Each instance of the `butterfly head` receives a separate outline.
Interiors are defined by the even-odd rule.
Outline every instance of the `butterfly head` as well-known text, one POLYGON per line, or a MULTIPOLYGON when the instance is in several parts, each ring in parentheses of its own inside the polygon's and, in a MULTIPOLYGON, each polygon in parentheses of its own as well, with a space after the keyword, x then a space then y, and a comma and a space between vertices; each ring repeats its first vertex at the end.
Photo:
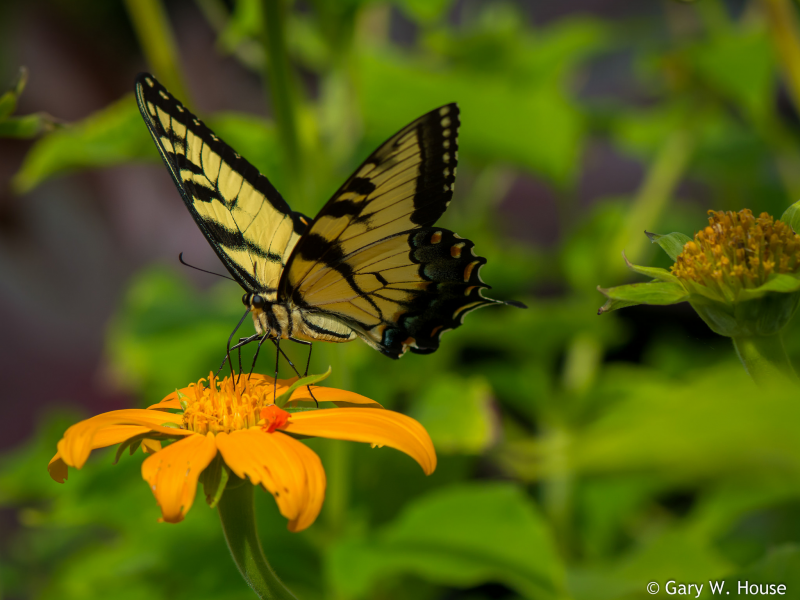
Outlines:
POLYGON ((243 304, 252 311, 263 311, 266 306, 267 302, 265 298, 259 294, 245 293, 242 298, 243 304))

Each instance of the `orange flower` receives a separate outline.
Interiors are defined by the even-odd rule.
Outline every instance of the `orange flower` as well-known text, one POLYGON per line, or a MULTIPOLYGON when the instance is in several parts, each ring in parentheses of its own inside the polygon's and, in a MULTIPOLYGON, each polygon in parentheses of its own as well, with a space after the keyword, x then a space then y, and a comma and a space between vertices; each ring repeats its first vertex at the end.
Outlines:
MULTIPOLYGON (((326 479, 320 460, 314 452, 290 434, 363 442, 396 448, 415 459, 427 475, 436 468, 436 456, 430 437, 418 422, 402 414, 383 409, 378 403, 352 392, 312 385, 311 389, 319 402, 332 402, 337 408, 298 408, 298 402, 312 400, 306 387, 296 389, 284 410, 274 404, 274 379, 261 375, 240 375, 237 382, 227 377, 220 381, 210 375, 208 386, 201 380, 173 393, 149 408, 111 411, 77 423, 66 431, 48 468, 51 477, 62 484, 67 478, 67 465, 81 469, 92 450, 121 443, 135 447, 140 443, 149 456, 142 465, 142 475, 150 486, 161 509, 164 522, 180 522, 192 506, 200 476, 218 454, 233 474, 261 486, 275 497, 281 514, 288 518, 290 531, 300 531, 311 525, 319 514, 324 498, 326 479), (162 449, 161 441, 173 441, 162 449)), ((277 380, 277 393, 279 398, 297 379, 277 380)))

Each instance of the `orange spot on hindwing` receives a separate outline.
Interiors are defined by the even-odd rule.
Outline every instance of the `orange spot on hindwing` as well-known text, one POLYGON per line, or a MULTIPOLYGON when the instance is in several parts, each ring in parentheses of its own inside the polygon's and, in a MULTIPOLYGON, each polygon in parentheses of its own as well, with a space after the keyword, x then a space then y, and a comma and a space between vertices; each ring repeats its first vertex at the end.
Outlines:
POLYGON ((454 258, 460 258, 462 249, 465 245, 464 241, 451 246, 451 256, 454 258))
POLYGON ((464 270, 464 281, 467 282, 469 281, 473 270, 475 266, 479 264, 480 261, 473 261, 466 266, 464 270))

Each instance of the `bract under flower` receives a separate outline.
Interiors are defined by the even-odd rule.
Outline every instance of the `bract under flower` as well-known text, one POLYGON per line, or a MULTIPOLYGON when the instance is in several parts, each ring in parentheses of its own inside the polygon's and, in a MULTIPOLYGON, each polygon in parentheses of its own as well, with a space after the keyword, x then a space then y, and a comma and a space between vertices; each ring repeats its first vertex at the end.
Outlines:
MULTIPOLYGON (((261 375, 240 375, 236 380, 210 378, 176 391, 148 409, 134 409, 105 413, 73 425, 66 431, 48 468, 53 479, 63 483, 67 477, 67 466, 82 468, 92 450, 120 443, 139 442, 150 455, 142 464, 142 475, 150 486, 161 509, 163 521, 180 522, 194 503, 197 485, 205 471, 219 454, 227 468, 237 476, 263 488, 274 496, 280 511, 289 521, 289 530, 300 531, 313 523, 321 509, 326 487, 325 474, 317 454, 289 434, 366 442, 378 446, 390 446, 408 454, 420 464, 426 474, 432 473, 436 465, 436 456, 430 437, 418 422, 401 414, 383 409, 378 403, 352 392, 310 385, 314 397, 320 402, 342 404, 345 408, 315 408, 311 405, 299 413, 274 406, 274 398, 287 391, 296 379, 277 381, 261 375), (163 441, 172 442, 162 448, 163 441)), ((287 406, 313 399, 308 388, 295 389, 287 406)))

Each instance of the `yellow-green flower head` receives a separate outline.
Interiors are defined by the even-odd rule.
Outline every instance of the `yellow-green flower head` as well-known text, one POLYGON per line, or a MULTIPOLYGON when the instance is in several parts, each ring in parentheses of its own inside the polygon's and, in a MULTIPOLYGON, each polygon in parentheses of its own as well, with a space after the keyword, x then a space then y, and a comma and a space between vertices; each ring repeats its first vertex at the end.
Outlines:
POLYGON ((675 262, 669 270, 628 264, 633 271, 653 278, 652 282, 626 285, 608 289, 597 288, 609 298, 599 313, 637 304, 665 305, 688 301, 714 332, 728 337, 773 335, 783 328, 794 313, 800 301, 800 238, 789 225, 765 213, 756 218, 748 208, 737 212, 709 211, 709 225, 696 233, 693 240, 680 233, 666 235, 648 234, 652 242, 659 244, 675 262))
POLYGON ((755 289, 765 284, 773 273, 795 274, 800 270, 798 255, 800 248, 800 236, 794 233, 790 227, 764 212, 756 219, 748 208, 738 212, 709 211, 709 225, 695 234, 693 241, 687 242, 670 271, 680 279, 690 285, 694 283, 706 286, 731 299, 735 299, 741 289, 755 289))

